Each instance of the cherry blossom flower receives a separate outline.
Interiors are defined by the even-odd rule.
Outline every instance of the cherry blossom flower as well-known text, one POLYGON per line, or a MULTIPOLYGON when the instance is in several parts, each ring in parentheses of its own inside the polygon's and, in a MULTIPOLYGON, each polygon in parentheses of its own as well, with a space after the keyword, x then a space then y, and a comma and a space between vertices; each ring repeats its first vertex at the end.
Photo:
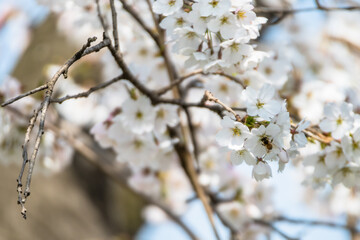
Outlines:
POLYGON ((247 113, 251 116, 258 116, 262 118, 267 121, 268 121, 273 117, 280 112, 281 108, 281 102, 273 99, 275 95, 275 89, 270 85, 266 84, 258 91, 257 91, 251 87, 247 87, 243 92, 245 102, 247 109, 247 113))
POLYGON ((225 116, 221 122, 223 129, 219 131, 217 135, 216 136, 216 140, 220 146, 225 146, 229 148, 234 150, 238 150, 242 148, 244 144, 245 139, 250 136, 249 130, 246 126, 239 122, 235 121, 233 121, 230 117, 226 116, 225 116))
POLYGON ((246 3, 236 9, 235 14, 239 23, 242 25, 250 25, 256 18, 256 14, 251 10, 254 8, 252 4, 246 3))
POLYGON ((300 122, 291 133, 292 133, 292 137, 291 144, 292 148, 300 148, 305 147, 308 141, 305 135, 302 131, 306 129, 310 124, 310 122, 303 119, 300 122))
POLYGON ((257 157, 262 158, 266 160, 277 160, 279 156, 277 156, 280 152, 280 148, 274 143, 279 141, 278 139, 280 132, 280 128, 276 125, 271 123, 266 127, 262 125, 258 129, 254 127, 251 131, 251 136, 246 140, 245 145, 246 148, 257 157))
POLYGON ((231 13, 225 13, 222 15, 217 16, 215 19, 210 20, 208 24, 208 29, 213 32, 220 32, 222 38, 227 39, 233 38, 237 29, 236 24, 236 20, 235 16, 231 13))
POLYGON ((185 19, 187 19, 186 15, 189 15, 182 12, 178 12, 174 14, 166 17, 161 21, 160 26, 162 28, 166 30, 168 34, 169 33, 171 33, 175 30, 174 29, 183 27, 188 26, 191 24, 185 19))
POLYGON ((244 45, 242 40, 227 40, 229 41, 224 41, 221 45, 224 49, 222 53, 222 59, 223 59, 227 62, 234 64, 240 62, 245 56, 249 56, 252 53, 253 49, 250 45, 246 44, 245 43, 244 45))
POLYGON ((218 16, 226 12, 230 9, 231 5, 231 4, 230 0, 200 0, 199 3, 200 6, 199 7, 201 16, 207 16, 211 15, 218 16))
POLYGON ((337 139, 341 139, 346 133, 348 131, 353 127, 354 115, 352 111, 352 105, 347 103, 342 103, 339 107, 332 103, 330 103, 324 106, 324 113, 325 117, 320 123, 319 125, 321 129, 325 132, 331 132, 333 138, 337 139))
POLYGON ((330 146, 326 147, 325 150, 326 151, 325 162, 326 166, 330 169, 337 169, 341 168, 346 164, 347 160, 347 159, 343 151, 342 147, 339 142, 332 141, 330 146))
POLYGON ((342 138, 341 143, 343 150, 348 159, 352 161, 353 162, 360 164, 360 128, 359 128, 350 136, 347 135, 342 138))
POLYGON ((272 176, 272 172, 270 167, 266 162, 260 161, 254 166, 252 173, 252 175, 256 180, 257 181, 262 181, 263 179, 270 178, 272 176))
POLYGON ((236 165, 240 165, 244 160, 248 165, 255 165, 257 162, 256 158, 247 150, 245 149, 240 149, 242 150, 232 151, 231 154, 231 160, 232 164, 236 165))
POLYGON ((140 134, 154 130, 154 123, 156 115, 152 105, 150 101, 147 97, 143 96, 139 96, 137 100, 129 99, 123 103, 122 108, 122 113, 116 117, 123 123, 125 127, 129 128, 133 133, 140 134))
POLYGON ((160 14, 167 16, 179 10, 183 5, 183 0, 156 0, 153 4, 153 10, 155 13, 160 14))
POLYGON ((156 107, 155 127, 155 131, 156 130, 162 133, 165 131, 167 126, 174 127, 177 123, 178 125, 179 120, 177 112, 177 107, 175 106, 165 104, 161 104, 156 107))
POLYGON ((231 224, 232 227, 236 229, 240 229, 243 224, 248 220, 246 212, 245 207, 243 204, 237 201, 231 201, 233 202, 223 203, 219 204, 217 208, 221 216, 225 219, 227 223, 231 224))

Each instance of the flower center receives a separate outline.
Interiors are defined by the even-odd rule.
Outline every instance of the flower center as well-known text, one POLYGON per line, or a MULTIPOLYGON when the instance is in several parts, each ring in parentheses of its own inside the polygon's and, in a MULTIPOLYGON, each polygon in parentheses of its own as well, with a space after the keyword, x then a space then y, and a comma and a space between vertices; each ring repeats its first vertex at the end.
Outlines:
POLYGON ((159 109, 161 110, 158 110, 157 114, 157 118, 163 119, 165 116, 165 111, 163 109, 159 109))
POLYGON ((143 146, 143 142, 139 140, 134 140, 133 144, 134 144, 135 149, 139 149, 143 146))
POLYGON ((179 18, 177 18, 176 23, 177 26, 182 26, 185 22, 183 18, 181 17, 179 18))
POLYGON ((196 37, 196 33, 194 32, 188 32, 184 35, 189 39, 191 39, 196 37))
POLYGON ((222 92, 227 93, 228 91, 228 86, 225 84, 221 84, 219 90, 222 92))
POLYGON ((270 67, 266 67, 265 69, 265 73, 266 75, 270 75, 272 73, 272 69, 270 67))
POLYGON ((246 17, 245 13, 246 15, 246 12, 244 11, 238 11, 237 14, 237 18, 240 19, 245 19, 246 17))
POLYGON ((136 119, 141 120, 143 117, 143 113, 141 111, 137 111, 136 114, 136 119))
POLYGON ((219 1, 215 0, 211 1, 208 3, 214 8, 218 5, 219 1))
POLYGON ((209 160, 205 162, 205 167, 206 169, 211 170, 215 168, 215 164, 214 161, 210 160, 209 160))
POLYGON ((263 103, 258 100, 256 104, 256 107, 259 109, 263 108, 264 104, 265 103, 263 103))
POLYGON ((174 0, 170 0, 168 3, 168 5, 172 7, 173 6, 175 5, 176 1, 174 0))
POLYGON ((239 43, 232 43, 234 44, 230 45, 231 50, 234 52, 238 52, 239 50, 239 43))
POLYGON ((237 127, 233 128, 232 127, 233 135, 234 136, 240 136, 241 134, 241 130, 237 127))
POLYGON ((221 18, 220 21, 221 25, 229 24, 228 17, 225 16, 221 18))
POLYGON ((336 121, 336 123, 338 126, 342 124, 343 122, 343 120, 340 116, 336 121))

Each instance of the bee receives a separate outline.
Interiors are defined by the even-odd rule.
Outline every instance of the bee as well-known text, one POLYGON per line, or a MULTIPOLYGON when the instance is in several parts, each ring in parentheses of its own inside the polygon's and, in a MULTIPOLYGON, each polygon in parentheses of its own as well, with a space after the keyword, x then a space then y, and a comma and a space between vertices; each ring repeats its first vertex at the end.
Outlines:
POLYGON ((268 151, 272 150, 273 147, 271 142, 269 140, 267 136, 262 137, 260 140, 262 143, 262 145, 266 147, 268 151))

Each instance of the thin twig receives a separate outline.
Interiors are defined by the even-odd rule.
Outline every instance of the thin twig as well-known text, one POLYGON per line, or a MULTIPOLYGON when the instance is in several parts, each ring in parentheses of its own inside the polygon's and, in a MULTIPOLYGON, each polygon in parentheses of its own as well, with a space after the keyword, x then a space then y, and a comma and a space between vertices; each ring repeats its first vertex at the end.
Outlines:
POLYGON ((286 15, 291 15, 304 12, 323 11, 353 11, 360 10, 360 6, 337 7, 325 7, 321 5, 319 6, 306 8, 292 9, 276 9, 272 8, 258 7, 254 9, 254 13, 255 12, 259 14, 275 14, 286 15))
POLYGON ((23 148, 23 163, 18 180, 17 190, 19 194, 23 192, 23 196, 18 199, 18 203, 21 205, 22 209, 21 213, 26 220, 26 210, 24 206, 27 198, 30 194, 30 186, 36 157, 39 150, 41 139, 44 132, 44 128, 47 111, 51 101, 51 99, 55 84, 62 74, 66 79, 68 70, 72 64, 84 56, 93 52, 96 52, 110 43, 109 41, 104 41, 90 48, 92 42, 96 41, 96 37, 88 39, 87 43, 83 45, 83 47, 59 69, 51 79, 51 80, 46 83, 47 89, 45 93, 45 96, 40 108, 36 110, 33 116, 30 121, 25 138, 23 148), (29 141, 30 135, 36 121, 37 116, 41 112, 39 123, 39 129, 36 137, 34 147, 30 160, 28 158, 27 146, 29 141), (26 184, 24 193, 22 190, 22 178, 26 163, 29 163, 26 184))
POLYGON ((112 16, 113 33, 114 41, 114 46, 115 50, 119 50, 119 39, 118 35, 117 18, 117 14, 114 3, 114 0, 110 0, 110 4, 112 16))
POLYGON ((275 227, 273 223, 269 222, 259 219, 253 221, 255 222, 253 223, 264 226, 271 229, 272 231, 277 233, 283 237, 284 239, 291 240, 299 240, 299 238, 297 238, 291 237, 286 234, 280 230, 276 227, 275 227))
POLYGON ((61 103, 70 99, 74 99, 87 97, 94 92, 105 88, 123 79, 122 76, 122 75, 119 76, 114 78, 108 81, 95 86, 90 88, 89 90, 84 92, 73 95, 69 95, 59 98, 55 99, 51 99, 51 103, 61 103))
POLYGON ((297 219, 289 218, 284 216, 280 216, 271 220, 273 222, 286 222, 295 224, 299 224, 313 226, 323 226, 335 228, 339 228, 355 232, 360 232, 360 230, 355 227, 352 227, 345 224, 340 224, 332 222, 323 221, 319 220, 299 219, 297 219))
MULTIPOLYGON (((26 209, 24 205, 26 203, 23 201, 22 192, 22 185, 23 187, 22 180, 23 174, 25 170, 25 168, 28 162, 28 154, 27 147, 30 140, 30 135, 36 122, 39 113, 42 108, 42 103, 38 108, 34 110, 33 116, 30 118, 28 126, 26 132, 24 142, 22 146, 23 150, 22 157, 23 157, 23 161, 22 165, 17 181, 17 185, 18 199, 17 203, 21 205, 21 212, 22 216, 26 219, 26 209)), ((11 107, 8 109, 13 110, 11 107)))
POLYGON ((47 84, 43 84, 45 85, 42 85, 34 89, 22 94, 17 96, 13 98, 8 100, 2 104, 1 103, 1 107, 4 107, 10 104, 12 104, 12 103, 25 97, 36 93, 44 90, 48 88, 47 84))
POLYGON ((156 92, 159 96, 164 94, 173 88, 180 85, 183 81, 189 78, 198 74, 201 74, 202 72, 200 69, 199 71, 195 71, 181 77, 172 82, 167 86, 160 89, 156 92))
POLYGON ((211 101, 216 103, 222 106, 225 110, 234 115, 237 121, 241 122, 242 119, 241 119, 240 115, 236 113, 233 109, 229 107, 225 104, 215 97, 210 92, 206 90, 203 97, 202 101, 205 103, 207 101, 211 101))

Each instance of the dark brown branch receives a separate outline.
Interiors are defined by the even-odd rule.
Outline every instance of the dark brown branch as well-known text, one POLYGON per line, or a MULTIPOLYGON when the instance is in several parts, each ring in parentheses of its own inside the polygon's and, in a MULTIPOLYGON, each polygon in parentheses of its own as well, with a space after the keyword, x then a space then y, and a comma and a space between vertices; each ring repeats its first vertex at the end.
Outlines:
POLYGON ((113 33, 114 41, 114 46, 115 50, 119 50, 119 40, 118 35, 117 18, 117 14, 114 3, 114 0, 110 0, 110 4, 112 16, 113 33))
POLYGON ((358 233, 360 232, 360 230, 355 227, 352 227, 345 224, 341 224, 330 222, 317 220, 301 219, 294 219, 282 216, 280 216, 271 220, 273 222, 285 222, 289 223, 305 225, 314 226, 323 226, 335 228, 339 228, 347 230, 358 233))
POLYGON ((278 233, 280 235, 285 239, 290 240, 299 240, 299 238, 294 238, 289 236, 277 228, 275 227, 273 223, 258 219, 253 221, 255 222, 253 223, 264 226, 270 229, 274 232, 278 233))
POLYGON ((59 98, 55 99, 51 99, 51 103, 61 103, 70 99, 74 99, 87 97, 94 92, 105 88, 123 79, 122 75, 119 76, 114 78, 106 82, 100 84, 91 88, 87 91, 73 95, 69 95, 59 98))
POLYGON ((162 95, 173 88, 178 86, 185 80, 193 76, 198 75, 200 74, 205 76, 210 75, 220 75, 230 80, 235 82, 240 85, 244 88, 246 87, 244 83, 239 79, 233 76, 220 72, 210 73, 206 73, 201 70, 198 70, 178 78, 172 82, 167 86, 157 91, 158 96, 159 95, 162 95))
POLYGON ((2 104, 1 103, 1 107, 4 107, 10 104, 12 104, 12 103, 25 97, 36 93, 44 90, 48 88, 47 84, 45 84, 43 85, 38 87, 25 93, 24 93, 13 98, 8 100, 2 104))
POLYGON ((201 69, 200 71, 195 71, 189 74, 183 76, 170 83, 169 85, 160 89, 155 93, 158 95, 162 95, 164 94, 173 88, 180 85, 183 81, 191 77, 202 73, 201 69))
POLYGON ((255 12, 259 14, 274 14, 287 15, 291 15, 304 12, 323 11, 353 11, 360 10, 360 6, 337 7, 325 7, 321 5, 318 7, 301 8, 297 9, 276 9, 272 8, 258 7, 254 9, 254 13, 255 12))

